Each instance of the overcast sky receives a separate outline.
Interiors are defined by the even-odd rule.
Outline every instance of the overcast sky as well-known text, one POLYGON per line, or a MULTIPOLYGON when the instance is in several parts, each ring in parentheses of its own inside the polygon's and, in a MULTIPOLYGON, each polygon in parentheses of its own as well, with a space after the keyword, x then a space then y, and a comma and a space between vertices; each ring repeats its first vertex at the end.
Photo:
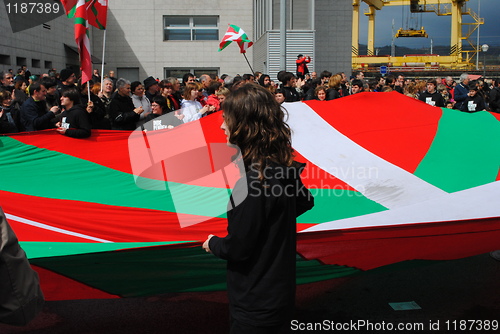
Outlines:
MULTIPOLYGON (((451 20, 451 16, 438 16, 434 13, 422 13, 410 15, 409 6, 395 6, 391 7, 386 7, 376 13, 375 26, 375 46, 379 47, 391 44, 392 28, 392 22, 394 18, 394 28, 396 32, 399 28, 408 29, 417 26, 418 30, 422 24, 430 37, 428 38, 397 38, 394 43, 399 46, 416 47, 430 47, 431 43, 431 39, 434 46, 439 45, 450 45, 451 20)), ((466 6, 484 18, 485 23, 480 26, 480 44, 500 45, 500 0, 471 0, 466 2, 466 6)), ((359 44, 367 44, 367 31, 368 17, 362 13, 369 7, 362 1, 360 20, 360 33, 359 44)), ((473 22, 472 18, 468 15, 463 16, 463 22, 473 22)), ((477 29, 472 35, 475 45, 477 40, 477 29)), ((463 34, 467 31, 464 27, 463 34)), ((465 40, 464 45, 468 44, 465 40)))

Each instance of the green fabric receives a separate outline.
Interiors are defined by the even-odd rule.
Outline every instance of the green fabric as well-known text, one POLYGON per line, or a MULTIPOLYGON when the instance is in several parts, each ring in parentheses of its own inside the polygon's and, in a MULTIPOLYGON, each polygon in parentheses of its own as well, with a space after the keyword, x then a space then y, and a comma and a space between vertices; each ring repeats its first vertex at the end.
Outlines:
MULTIPOLYGON (((224 290, 226 286, 226 261, 221 260, 210 254, 204 252, 200 246, 175 249, 160 246, 128 251, 120 251, 84 254, 59 257, 32 259, 30 263, 48 269, 88 285, 112 294, 128 297, 148 296, 161 293, 178 292, 211 291, 224 290)), ((302 284, 351 275, 360 272, 356 269, 331 265, 323 265, 316 261, 306 261, 297 256, 297 283, 302 284)))
POLYGON ((189 242, 191 241, 161 242, 144 242, 112 243, 84 243, 70 242, 35 242, 21 241, 20 244, 29 259, 59 256, 63 256, 80 254, 102 252, 127 249, 132 248, 137 248, 155 246, 169 245, 189 242))
POLYGON ((414 174, 418 177, 450 193, 482 185, 495 181, 499 171, 500 163, 500 122, 492 115, 485 111, 472 114, 443 108, 443 112, 435 138, 428 152, 417 168, 414 174))

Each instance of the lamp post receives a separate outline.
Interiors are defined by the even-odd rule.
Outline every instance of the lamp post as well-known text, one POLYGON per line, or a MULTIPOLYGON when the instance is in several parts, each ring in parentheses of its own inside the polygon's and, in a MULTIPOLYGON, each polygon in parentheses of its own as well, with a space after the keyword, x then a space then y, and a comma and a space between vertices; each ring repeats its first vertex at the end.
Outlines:
POLYGON ((481 47, 483 54, 483 78, 485 78, 486 74, 486 60, 485 62, 486 55, 487 50, 488 52, 489 46, 490 45, 485 44, 484 43, 481 47))

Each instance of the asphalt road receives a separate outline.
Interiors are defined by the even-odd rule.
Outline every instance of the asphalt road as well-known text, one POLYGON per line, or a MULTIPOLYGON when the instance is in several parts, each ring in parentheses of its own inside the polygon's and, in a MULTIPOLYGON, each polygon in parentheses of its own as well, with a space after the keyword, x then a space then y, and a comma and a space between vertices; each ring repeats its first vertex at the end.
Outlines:
MULTIPOLYGON (((473 257, 449 261, 417 261, 403 263, 368 271, 354 276, 298 286, 294 319, 287 328, 286 333, 321 333, 334 332, 357 333, 383 333, 390 332, 409 333, 500 333, 500 262, 493 259, 487 253, 473 257)), ((228 305, 225 291, 205 293, 189 293, 167 294, 143 298, 46 302, 43 312, 26 327, 0 326, 0 334, 21 333, 53 334, 62 333, 118 333, 122 334, 159 333, 228 333, 228 305)))

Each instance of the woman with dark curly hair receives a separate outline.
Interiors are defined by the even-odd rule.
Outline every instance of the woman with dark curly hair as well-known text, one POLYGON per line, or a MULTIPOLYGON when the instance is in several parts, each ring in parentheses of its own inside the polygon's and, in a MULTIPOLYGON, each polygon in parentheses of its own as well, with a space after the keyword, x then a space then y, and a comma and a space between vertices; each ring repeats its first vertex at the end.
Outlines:
POLYGON ((291 130, 284 121, 285 113, 272 94, 264 88, 255 84, 245 84, 235 91, 225 100, 222 129, 226 134, 228 144, 238 146, 245 169, 241 179, 236 183, 230 199, 230 208, 227 214, 228 232, 225 237, 210 235, 203 245, 205 250, 227 261, 227 285, 231 316, 230 333, 277 333, 290 319, 293 313, 295 293, 296 229, 296 217, 313 207, 313 199, 310 193, 301 182, 300 175, 305 165, 295 162, 291 142, 291 130))

